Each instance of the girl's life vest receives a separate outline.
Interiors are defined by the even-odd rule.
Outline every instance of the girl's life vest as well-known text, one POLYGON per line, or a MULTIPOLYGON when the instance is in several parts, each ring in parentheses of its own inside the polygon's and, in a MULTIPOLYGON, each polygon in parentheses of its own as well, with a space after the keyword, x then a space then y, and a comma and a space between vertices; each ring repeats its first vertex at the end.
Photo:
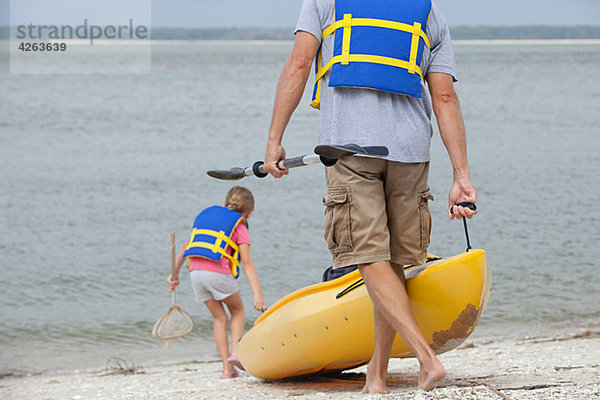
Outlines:
POLYGON ((219 262, 224 257, 229 258, 232 274, 237 279, 239 275, 240 258, 239 251, 239 246, 230 239, 232 235, 239 223, 243 223, 248 227, 247 222, 241 214, 221 206, 213 206, 204 210, 196 217, 188 245, 182 257, 202 257, 219 262), (228 248, 232 248, 232 255, 227 252, 228 248))
POLYGON ((335 22, 323 31, 323 39, 335 33, 333 57, 326 65, 322 66, 322 49, 318 51, 315 68, 316 79, 311 106, 320 109, 321 78, 330 70, 329 87, 354 87, 372 89, 421 98, 421 82, 424 78, 420 66, 425 46, 431 47, 429 39, 425 33, 431 10, 431 0, 335 0, 335 22))

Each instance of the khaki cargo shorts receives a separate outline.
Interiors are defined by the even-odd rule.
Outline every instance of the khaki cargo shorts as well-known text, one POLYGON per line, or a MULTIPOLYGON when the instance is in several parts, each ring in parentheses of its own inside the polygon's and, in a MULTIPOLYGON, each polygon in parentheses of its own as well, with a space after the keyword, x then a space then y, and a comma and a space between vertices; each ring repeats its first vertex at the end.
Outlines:
POLYGON ((333 267, 338 268, 355 264, 363 264, 381 261, 390 261, 401 265, 425 263, 431 230, 431 218, 427 202, 434 199, 427 184, 429 163, 402 163, 373 158, 359 157, 342 157, 334 166, 326 168, 327 194, 322 203, 326 206, 324 221, 325 239, 333 256, 333 267))

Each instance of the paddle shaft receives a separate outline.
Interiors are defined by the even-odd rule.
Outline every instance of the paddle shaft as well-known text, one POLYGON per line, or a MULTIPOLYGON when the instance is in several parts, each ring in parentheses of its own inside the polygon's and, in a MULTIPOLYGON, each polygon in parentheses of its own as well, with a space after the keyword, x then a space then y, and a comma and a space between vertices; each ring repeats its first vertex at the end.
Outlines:
MULTIPOLYGON (((348 144, 346 145, 320 145, 315 147, 315 154, 305 155, 282 160, 277 163, 277 167, 283 170, 322 162, 326 166, 331 166, 335 164, 338 158, 358 154, 374 156, 388 156, 388 149, 383 146, 367 146, 363 147, 355 144, 348 144)), ((261 178, 265 178, 268 174, 264 171, 264 161, 256 161, 252 167, 240 168, 242 167, 235 167, 228 170, 213 170, 207 171, 207 174, 213 178, 225 180, 238 180, 248 176, 255 176, 261 178)))
MULTIPOLYGON (((277 163, 277 167, 282 170, 303 166, 314 164, 321 162, 319 155, 315 154, 305 155, 281 160, 277 163)), ((264 164, 262 161, 258 161, 252 167, 248 167, 244 169, 244 176, 252 176, 263 177, 267 175, 266 171, 264 169, 264 164)))

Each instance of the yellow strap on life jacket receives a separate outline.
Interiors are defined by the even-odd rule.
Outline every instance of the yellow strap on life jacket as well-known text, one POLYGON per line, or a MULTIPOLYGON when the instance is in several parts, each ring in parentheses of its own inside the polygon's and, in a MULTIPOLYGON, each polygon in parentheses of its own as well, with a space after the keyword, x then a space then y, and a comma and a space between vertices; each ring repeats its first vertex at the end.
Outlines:
POLYGON ((344 14, 344 19, 339 20, 332 24, 323 31, 323 40, 330 35, 336 30, 345 26, 345 19, 347 15, 351 22, 351 26, 362 26, 379 27, 396 30, 404 31, 412 34, 417 33, 424 41, 427 46, 431 47, 430 41, 425 32, 421 30, 421 26, 419 23, 419 29, 415 32, 415 25, 411 25, 394 21, 368 18, 352 18, 351 14, 344 14))
MULTIPOLYGON (((321 84, 322 80, 318 79, 316 84, 317 86, 314 99, 310 104, 313 108, 320 109, 320 104, 321 84)), ((319 50, 317 59, 317 63, 320 71, 322 60, 322 52, 320 48, 319 50)))
POLYGON ((352 18, 352 14, 344 14, 344 18, 335 22, 326 28, 323 32, 323 40, 338 29, 343 29, 342 46, 342 54, 338 56, 333 57, 325 66, 321 66, 322 54, 322 49, 319 50, 317 63, 318 67, 315 79, 317 86, 315 97, 311 104, 312 107, 320 109, 321 78, 334 64, 339 63, 346 65, 352 62, 366 62, 387 65, 405 69, 410 73, 417 73, 423 79, 424 79, 421 69, 416 64, 418 50, 419 40, 422 39, 427 47, 431 47, 430 41, 426 34, 422 29, 422 25, 416 22, 412 25, 407 24, 394 21, 369 18, 352 18), (350 54, 350 46, 351 28, 354 26, 361 26, 378 27, 407 32, 412 34, 410 58, 408 61, 387 57, 373 55, 355 54, 350 54))
POLYGON ((206 248, 210 250, 214 253, 218 253, 230 260, 232 271, 239 266, 239 262, 237 258, 239 251, 239 246, 228 237, 227 237, 223 231, 216 231, 204 229, 199 229, 193 228, 191 236, 192 239, 188 245, 186 250, 195 247, 206 248), (211 244, 203 242, 193 242, 193 237, 198 234, 212 236, 216 238, 215 244, 211 244), (225 248, 221 247, 221 242, 226 242, 233 250, 233 254, 231 255, 226 252, 227 245, 225 248))
MULTIPOLYGON (((420 71, 420 68, 416 64, 417 58, 418 48, 420 36, 418 32, 422 32, 421 27, 421 23, 415 22, 413 26, 414 27, 412 36, 410 56, 409 62, 408 73, 414 74, 418 67, 420 71)), ((423 80, 422 73, 419 73, 419 74, 423 80)))
POLYGON ((349 62, 350 52, 350 44, 352 21, 352 14, 344 14, 343 23, 342 52, 340 61, 342 65, 348 65, 350 61, 349 62))
MULTIPOLYGON (((423 78, 422 72, 419 66, 413 65, 412 66, 410 62, 398 59, 393 58, 374 55, 356 54, 349 54, 349 62, 366 62, 387 65, 403 68, 409 70, 411 66, 415 68, 415 72, 422 78, 423 78)), ((316 76, 320 79, 324 74, 333 64, 337 63, 341 63, 343 56, 339 55, 340 56, 333 57, 330 61, 316 76)))

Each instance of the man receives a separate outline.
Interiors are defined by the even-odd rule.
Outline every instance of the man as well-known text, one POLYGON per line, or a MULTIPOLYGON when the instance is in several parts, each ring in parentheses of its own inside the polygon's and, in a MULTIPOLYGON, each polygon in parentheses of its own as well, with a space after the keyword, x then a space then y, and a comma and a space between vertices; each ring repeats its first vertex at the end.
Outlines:
POLYGON ((326 169, 328 192, 325 201, 325 234, 336 268, 357 264, 374 305, 375 348, 368 366, 364 393, 387 393, 386 381, 388 361, 396 331, 410 345, 420 364, 418 388, 430 391, 447 373, 420 331, 410 308, 402 265, 425 263, 430 231, 428 200, 434 200, 427 185, 431 128, 432 104, 454 171, 454 180, 449 193, 449 218, 471 218, 476 212, 455 204, 476 201, 476 192, 471 183, 466 151, 465 128, 458 98, 452 86, 456 75, 449 31, 438 9, 428 0, 304 0, 297 28, 294 48, 284 66, 277 88, 264 165, 265 170, 278 179, 289 171, 277 169, 276 162, 286 157, 281 141, 286 126, 301 98, 314 61, 317 56, 316 82, 312 105, 321 109, 321 128, 319 144, 338 144, 355 143, 362 146, 376 145, 389 147, 389 156, 384 158, 346 157, 326 169))

